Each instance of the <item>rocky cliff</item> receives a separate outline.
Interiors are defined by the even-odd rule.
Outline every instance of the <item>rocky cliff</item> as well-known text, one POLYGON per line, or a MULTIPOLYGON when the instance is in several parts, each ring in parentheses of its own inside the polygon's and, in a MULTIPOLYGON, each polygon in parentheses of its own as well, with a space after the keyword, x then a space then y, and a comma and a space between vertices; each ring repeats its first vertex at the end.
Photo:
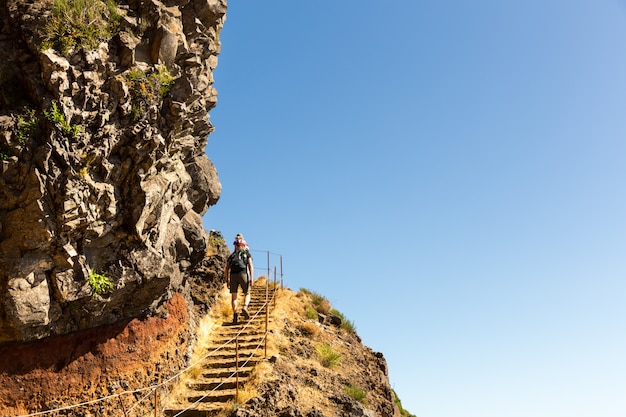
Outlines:
POLYGON ((208 134, 212 131, 207 112, 217 103, 212 74, 220 48, 219 36, 226 10, 225 0, 123 0, 118 2, 67 0, 0 0, 0 319, 0 342, 30 341, 156 314, 177 291, 187 295, 188 275, 204 257, 208 240, 200 216, 219 199, 221 185, 213 165, 204 153, 208 134))
MULTIPOLYGON (((219 33, 225 18, 225 0, 186 0, 162 2, 158 0, 0 0, 0 415, 26 414, 109 394, 125 387, 153 385, 185 366, 194 343, 197 318, 209 306, 228 250, 216 236, 209 237, 202 227, 201 215, 220 198, 221 186, 215 168, 204 152, 207 136, 212 130, 207 112, 217 103, 212 74, 220 48, 219 33), (207 245, 214 251, 207 258, 207 245)), ((118 411, 102 404, 89 409, 99 416, 118 411)), ((63 415, 86 415, 83 410, 63 415)))

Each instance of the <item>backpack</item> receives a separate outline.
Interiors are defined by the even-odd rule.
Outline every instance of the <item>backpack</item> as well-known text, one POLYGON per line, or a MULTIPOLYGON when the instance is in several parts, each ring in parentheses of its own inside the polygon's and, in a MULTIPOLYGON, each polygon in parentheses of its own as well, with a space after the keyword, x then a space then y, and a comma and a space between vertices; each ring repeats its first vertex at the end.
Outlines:
POLYGON ((228 260, 231 271, 236 273, 240 272, 247 271, 247 264, 248 256, 246 251, 236 251, 231 254, 228 260))

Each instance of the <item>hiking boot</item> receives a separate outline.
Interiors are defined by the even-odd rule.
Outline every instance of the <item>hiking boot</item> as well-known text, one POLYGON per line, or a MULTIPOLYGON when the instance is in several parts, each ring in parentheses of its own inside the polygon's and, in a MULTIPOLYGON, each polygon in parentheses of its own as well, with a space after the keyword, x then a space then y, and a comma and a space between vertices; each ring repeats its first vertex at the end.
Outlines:
POLYGON ((235 324, 238 324, 238 313, 234 313, 233 318, 233 322, 231 323, 235 324))
POLYGON ((242 310, 242 313, 245 318, 245 319, 249 319, 250 317, 250 315, 246 307, 245 306, 242 310))

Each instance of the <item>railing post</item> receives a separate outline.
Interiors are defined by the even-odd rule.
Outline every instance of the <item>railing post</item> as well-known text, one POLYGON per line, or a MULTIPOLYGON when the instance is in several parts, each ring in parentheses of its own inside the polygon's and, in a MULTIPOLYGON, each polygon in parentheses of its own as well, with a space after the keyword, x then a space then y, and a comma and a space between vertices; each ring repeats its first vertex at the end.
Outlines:
POLYGON ((282 290, 283 287, 283 270, 282 259, 282 255, 280 255, 280 274, 281 282, 280 286, 282 290))
POLYGON ((268 280, 266 280, 266 288, 265 309, 265 322, 264 343, 264 358, 267 359, 267 347, 268 325, 269 303, 269 273, 268 276, 268 280))
POLYGON ((276 266, 274 266, 274 291, 273 304, 273 308, 277 307, 276 306, 276 291, 277 279, 276 270, 276 266))
POLYGON ((268 249, 267 254, 267 280, 271 279, 270 278, 270 272, 271 274, 270 265, 270 252, 268 249))
POLYGON ((236 364, 235 368, 236 386, 236 392, 235 401, 238 405, 239 401, 239 334, 237 334, 235 339, 236 345, 236 353, 235 358, 236 364))

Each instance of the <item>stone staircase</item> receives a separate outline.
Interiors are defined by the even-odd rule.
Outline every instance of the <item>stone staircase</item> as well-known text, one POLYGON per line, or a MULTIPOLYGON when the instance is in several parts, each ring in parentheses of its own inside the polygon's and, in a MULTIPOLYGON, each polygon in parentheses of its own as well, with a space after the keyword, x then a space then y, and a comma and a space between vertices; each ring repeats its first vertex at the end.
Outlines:
MULTIPOLYGON (((266 288, 262 286, 254 286, 251 290, 252 297, 248 308, 251 318, 247 320, 240 316, 238 324, 232 324, 230 320, 226 322, 211 335, 210 344, 207 349, 208 356, 198 365, 200 372, 191 371, 194 377, 189 380, 181 390, 182 394, 170 401, 165 410, 165 416, 203 417, 214 416, 229 406, 229 402, 236 401, 237 387, 238 382, 240 388, 247 382, 256 364, 263 360, 265 352, 264 343, 266 314, 265 310, 266 288)), ((272 300, 273 290, 269 289, 269 299, 272 300)))

